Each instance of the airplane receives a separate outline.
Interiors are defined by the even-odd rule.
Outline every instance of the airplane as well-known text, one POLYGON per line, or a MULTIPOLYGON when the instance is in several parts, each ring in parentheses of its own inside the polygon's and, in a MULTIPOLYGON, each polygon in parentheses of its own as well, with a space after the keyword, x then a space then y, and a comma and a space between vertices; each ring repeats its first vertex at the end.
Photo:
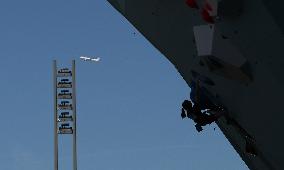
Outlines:
POLYGON ((80 60, 81 59, 84 61, 90 61, 99 62, 100 61, 100 57, 94 58, 84 56, 80 56, 80 60))

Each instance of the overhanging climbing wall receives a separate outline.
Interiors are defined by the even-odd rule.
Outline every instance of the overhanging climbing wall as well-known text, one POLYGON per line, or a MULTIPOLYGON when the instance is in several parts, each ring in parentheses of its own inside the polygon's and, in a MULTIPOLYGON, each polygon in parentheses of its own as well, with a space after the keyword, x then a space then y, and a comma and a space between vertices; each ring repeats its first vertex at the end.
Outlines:
MULTIPOLYGON (((284 76, 284 59, 283 55, 284 43, 283 32, 275 17, 275 12, 271 15, 266 5, 260 0, 245 1, 227 0, 218 1, 217 7, 213 1, 196 0, 195 8, 193 0, 142 0, 108 0, 112 5, 119 11, 159 50, 171 61, 188 84, 193 78, 193 73, 197 73, 213 82, 203 84, 229 111, 233 120, 230 125, 221 119, 218 123, 220 128, 250 169, 259 170, 265 170, 284 169, 283 155, 284 145, 284 138, 282 134, 284 118, 282 111, 284 76), (204 26, 215 27, 211 37, 205 37, 205 41, 212 41, 208 46, 208 55, 198 55, 200 47, 197 28, 204 26), (245 150, 256 150, 257 156, 250 154, 245 150), (230 55, 230 51, 236 51, 230 55), (253 148, 245 148, 250 145, 253 148), (228 48, 234 49, 228 51, 228 48)), ((273 8, 273 4, 269 3, 269 9, 273 8)))

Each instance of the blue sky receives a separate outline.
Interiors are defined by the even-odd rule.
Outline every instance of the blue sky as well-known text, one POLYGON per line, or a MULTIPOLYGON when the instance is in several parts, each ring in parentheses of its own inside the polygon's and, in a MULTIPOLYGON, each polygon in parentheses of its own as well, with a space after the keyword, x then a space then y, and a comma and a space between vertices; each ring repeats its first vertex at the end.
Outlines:
MULTIPOLYGON (((191 169, 198 170, 247 170, 246 166, 219 130, 214 131, 215 124, 209 126, 201 133, 197 133, 192 122, 180 119, 180 103, 189 96, 190 89, 171 63, 157 50, 105 0, 59 1, 52 0, 48 1, 29 0, 25 1, 3 0, 0 4, 0 54, 1 58, 0 67, 1 86, 0 91, 1 112, 0 127, 1 136, 0 145, 0 169, 7 170, 49 170, 53 168, 53 97, 52 74, 52 60, 56 58, 61 66, 71 66, 71 59, 78 59, 79 55, 101 56, 101 63, 88 63, 77 60, 77 89, 78 143, 78 169, 85 170, 170 170, 174 169, 185 170, 191 169)), ((60 169, 71 169, 71 147, 70 136, 60 137, 60 169)))

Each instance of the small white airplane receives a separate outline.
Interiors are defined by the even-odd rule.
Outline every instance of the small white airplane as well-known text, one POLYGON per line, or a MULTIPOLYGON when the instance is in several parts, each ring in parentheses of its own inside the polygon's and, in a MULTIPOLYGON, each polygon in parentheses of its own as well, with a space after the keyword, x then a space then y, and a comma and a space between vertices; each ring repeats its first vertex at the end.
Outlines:
POLYGON ((80 60, 81 59, 84 61, 90 61, 99 62, 100 61, 100 57, 94 58, 84 56, 80 56, 80 60))

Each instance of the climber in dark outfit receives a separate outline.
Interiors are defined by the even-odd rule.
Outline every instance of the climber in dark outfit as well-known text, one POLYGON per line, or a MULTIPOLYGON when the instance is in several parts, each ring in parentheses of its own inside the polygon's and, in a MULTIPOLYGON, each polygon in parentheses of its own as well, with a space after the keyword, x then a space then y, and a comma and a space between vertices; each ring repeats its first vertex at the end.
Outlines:
POLYGON ((183 118, 187 117, 193 120, 196 124, 195 126, 197 131, 199 132, 203 130, 202 127, 212 123, 219 119, 223 114, 224 112, 222 108, 218 106, 215 105, 205 94, 207 90, 204 88, 199 86, 199 82, 198 80, 196 84, 193 80, 190 85, 191 89, 191 92, 190 97, 192 101, 192 102, 185 100, 182 104, 182 110, 181 117, 183 118), (210 115, 206 114, 206 111, 201 112, 203 111, 201 110, 205 110, 207 109, 214 112, 214 114, 210 114, 210 115), (192 107, 192 103, 193 101, 194 105, 192 107))

